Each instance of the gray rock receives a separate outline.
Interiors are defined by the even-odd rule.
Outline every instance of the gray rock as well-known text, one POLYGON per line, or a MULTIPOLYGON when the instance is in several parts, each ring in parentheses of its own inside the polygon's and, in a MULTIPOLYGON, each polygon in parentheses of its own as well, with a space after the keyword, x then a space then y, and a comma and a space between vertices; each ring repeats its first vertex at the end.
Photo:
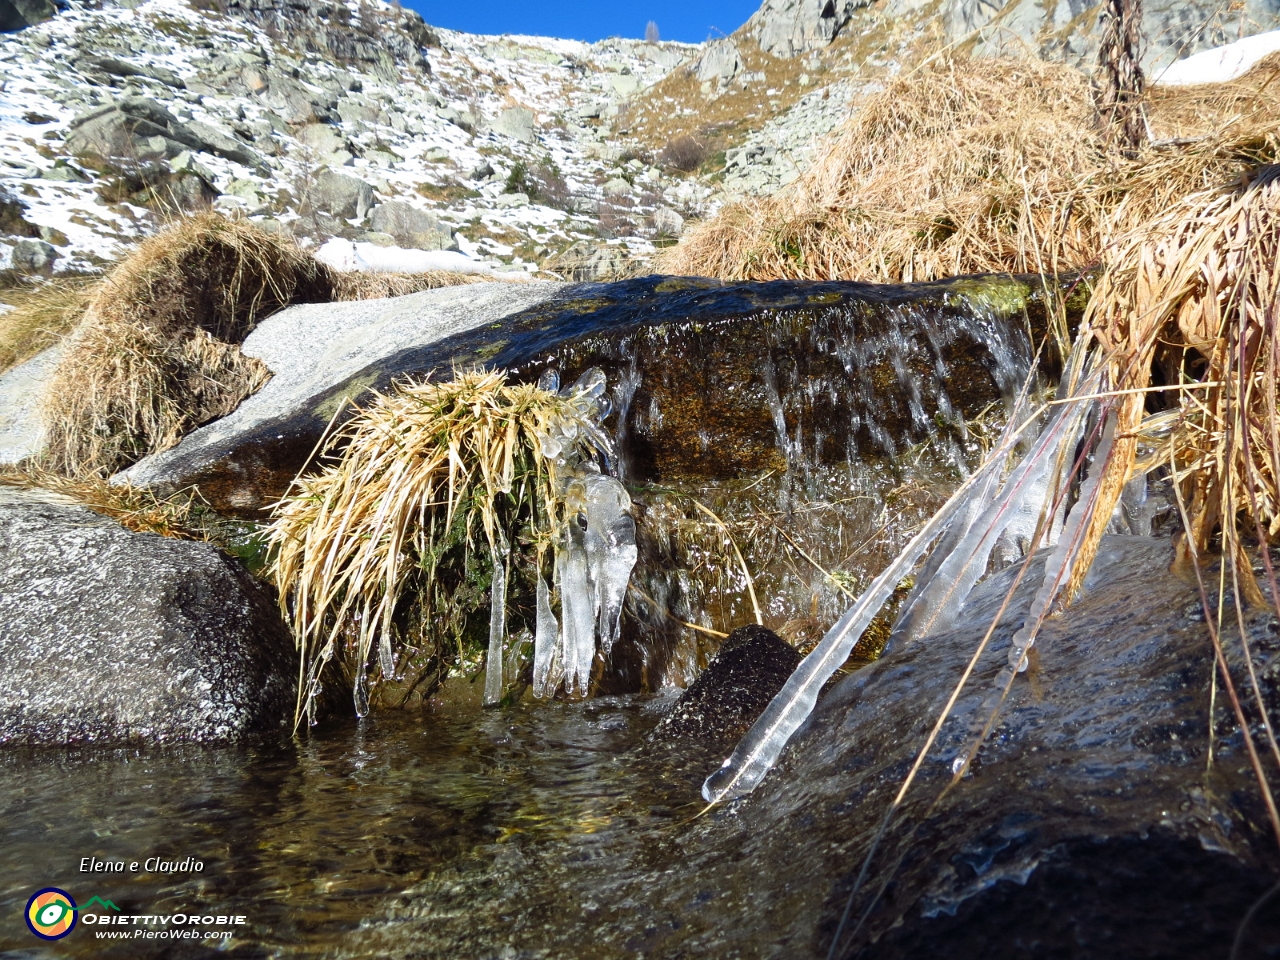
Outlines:
POLYGON ((143 98, 127 98, 116 103, 89 111, 73 119, 66 149, 74 155, 108 162, 124 160, 133 161, 156 161, 175 157, 185 149, 208 152, 256 169, 265 169, 264 161, 253 149, 210 125, 195 121, 183 124, 162 104, 143 98))
POLYGON ((44 448, 46 431, 40 410, 46 386, 61 356, 61 347, 52 347, 0 375, 0 465, 13 465, 41 453, 44 448))
POLYGON ((519 192, 501 194, 493 199, 494 206, 498 208, 510 208, 527 206, 530 202, 530 197, 525 193, 519 192))
POLYGON ((6 668, 0 674, 0 742, 11 744, 60 744, 132 741, 236 741, 257 730, 282 730, 293 709, 294 656, 289 633, 269 592, 239 565, 212 546, 126 531, 115 522, 84 509, 8 493, 0 505, 0 651, 6 668))
POLYGON ((547 264, 548 268, 568 280, 580 282, 597 282, 613 280, 629 276, 632 270, 626 250, 618 245, 585 241, 577 241, 547 264))
POLYGON ((55 3, 50 0, 0 0, 0 32, 9 32, 18 31, 46 20, 54 16, 57 11, 55 3))
POLYGON ((740 52, 731 38, 721 38, 707 43, 704 52, 695 65, 695 75, 700 82, 723 85, 742 69, 742 62, 740 52))
POLYGON ((685 222, 683 217, 677 212, 667 207, 659 207, 654 210, 652 218, 655 231, 659 236, 678 237, 683 233, 685 222))
POLYGON ((370 216, 369 226, 372 232, 390 235, 401 245, 425 250, 458 250, 459 246, 451 230, 432 215, 400 201, 391 201, 375 206, 370 216))
POLYGON ((33 237, 39 235, 39 228, 25 219, 26 207, 22 202, 0 186, 0 234, 23 237, 33 237))
POLYGON ((331 125, 314 123, 305 125, 298 129, 294 135, 298 142, 311 151, 313 156, 322 157, 340 151, 349 151, 349 142, 338 129, 331 125))
POLYGON ((363 219, 374 204, 373 188, 366 182, 357 178, 326 169, 317 176, 304 205, 307 211, 318 211, 344 219, 363 219))
POLYGON ((59 256, 57 249, 51 244, 43 240, 35 239, 22 239, 17 242, 12 253, 13 268, 24 273, 49 273, 59 256))
POLYGON ((778 57, 791 57, 829 45, 856 10, 869 5, 869 0, 764 0, 762 6, 748 21, 746 27, 753 33, 764 50, 778 57))
POLYGON ((113 57, 89 53, 82 56, 76 61, 77 67, 83 70, 98 71, 112 76, 123 77, 143 77, 155 80, 174 89, 185 89, 185 84, 178 75, 162 67, 148 64, 140 64, 113 57))
POLYGON ((493 131, 502 135, 510 137, 521 142, 530 143, 535 140, 535 116, 532 110, 517 106, 505 109, 495 117, 490 126, 493 131))
POLYGON ((40 179, 56 182, 67 182, 86 183, 90 182, 90 178, 82 172, 69 164, 65 160, 59 159, 52 167, 42 171, 39 174, 40 179))
POLYGON ((452 107, 445 107, 437 110, 437 116, 473 135, 479 123, 479 118, 469 110, 465 111, 452 107))
POLYGON ((630 182, 620 177, 616 177, 607 181, 602 188, 603 194, 607 197, 623 197, 630 196, 633 192, 633 188, 630 182))
MULTIPOLYGON (((975 56, 1037 56, 1090 69, 1096 62, 1100 37, 1095 9, 1080 0, 1012 0, 1007 4, 996 0, 947 0, 939 10, 947 41, 973 40, 975 56)), ((1240 9, 1229 13, 1212 0, 1152 0, 1143 4, 1144 67, 1151 72, 1181 57, 1241 39, 1241 24, 1247 24, 1243 35, 1280 28, 1280 5, 1271 0, 1245 0, 1240 9)), ((891 0, 879 12, 890 19, 918 11, 918 0, 891 0)), ((793 0, 767 0, 784 5, 793 0)))
POLYGON ((262 321, 242 346, 246 355, 259 358, 273 371, 272 379, 233 413, 188 435, 177 447, 145 459, 120 475, 120 479, 145 487, 164 489, 185 487, 194 481, 227 512, 242 511, 251 515, 285 489, 313 446, 316 438, 303 439, 274 425, 294 421, 299 412, 314 414, 315 429, 322 430, 341 400, 336 391, 357 400, 371 385, 385 386, 376 369, 402 353, 423 348, 462 333, 495 324, 505 317, 554 297, 565 285, 548 282, 478 284, 438 289, 390 299, 291 307, 262 321), (253 439, 264 432, 274 438, 269 447, 253 439))

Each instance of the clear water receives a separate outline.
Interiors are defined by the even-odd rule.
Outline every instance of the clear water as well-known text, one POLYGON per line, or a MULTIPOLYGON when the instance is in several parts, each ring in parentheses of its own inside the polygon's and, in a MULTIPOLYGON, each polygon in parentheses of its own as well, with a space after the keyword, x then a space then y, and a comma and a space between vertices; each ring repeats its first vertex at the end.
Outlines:
POLYGON ((233 956, 375 957, 405 950, 419 956, 513 956, 539 952, 537 926, 557 928, 588 914, 601 878, 628 873, 637 857, 649 858, 700 809, 696 786, 714 757, 683 770, 663 763, 633 763, 628 756, 670 703, 648 698, 612 698, 576 703, 526 703, 506 711, 481 710, 470 698, 424 711, 388 712, 323 729, 305 741, 219 749, 77 750, 0 754, 0 916, 0 957, 199 956, 214 948, 233 956), (64 940, 45 945, 27 932, 21 916, 29 896, 47 885, 65 889, 80 903, 99 895, 127 913, 245 915, 249 922, 227 942, 106 941, 83 922, 64 940), (152 856, 203 861, 202 873, 81 874, 80 859, 144 862, 152 856), (409 902, 415 934, 396 934, 409 902))

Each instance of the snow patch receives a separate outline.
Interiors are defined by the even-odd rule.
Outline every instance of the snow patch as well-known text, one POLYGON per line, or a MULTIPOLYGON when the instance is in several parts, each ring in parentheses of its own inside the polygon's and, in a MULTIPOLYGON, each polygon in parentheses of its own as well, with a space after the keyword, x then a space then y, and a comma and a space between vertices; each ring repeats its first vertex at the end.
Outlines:
POLYGON ((1241 77, 1260 60, 1269 54, 1280 50, 1280 30, 1248 37, 1227 45, 1202 52, 1175 62, 1155 77, 1154 83, 1165 85, 1186 85, 1227 82, 1241 77))

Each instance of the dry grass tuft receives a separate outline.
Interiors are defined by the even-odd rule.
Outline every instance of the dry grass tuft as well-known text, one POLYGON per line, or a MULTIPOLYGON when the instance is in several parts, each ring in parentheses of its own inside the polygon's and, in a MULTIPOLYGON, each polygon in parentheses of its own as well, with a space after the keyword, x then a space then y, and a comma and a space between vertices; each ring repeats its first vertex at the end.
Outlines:
POLYGON ((349 272, 332 274, 332 300, 337 301, 366 300, 402 296, 426 290, 491 281, 495 279, 507 280, 508 276, 497 277, 446 271, 431 271, 417 274, 349 272))
POLYGON ((259 319, 290 303, 325 301, 332 297, 329 272, 293 243, 243 221, 206 213, 179 222, 144 242, 93 290, 79 328, 67 341, 66 350, 47 393, 46 412, 50 437, 44 465, 67 476, 105 475, 175 443, 185 432, 231 411, 246 396, 260 388, 270 374, 262 363, 241 355, 239 345, 259 319))
POLYGON ((306 713, 319 690, 324 667, 337 655, 354 678, 357 713, 367 711, 369 657, 376 640, 381 677, 391 681, 399 668, 438 670, 450 633, 462 644, 463 619, 478 606, 487 606, 494 557, 516 551, 539 566, 561 519, 556 464, 544 447, 546 438, 564 434, 566 444, 593 449, 595 401, 581 394, 565 396, 530 385, 509 385, 501 371, 459 374, 450 382, 407 385, 376 399, 327 439, 322 453, 330 463, 316 474, 299 478, 290 494, 277 506, 268 537, 275 550, 273 574, 301 652, 298 719, 306 713), (475 549, 482 531, 489 550, 475 549), (397 665, 396 647, 406 654, 397 665))
POLYGON ((978 272, 1059 272, 1107 263, 1109 245, 1189 193, 1212 186, 1276 156, 1277 109, 1266 94, 1267 68, 1209 92, 1160 91, 1149 106, 1158 141, 1132 160, 1108 150, 1092 104, 1087 77, 1072 68, 1028 60, 937 60, 902 76, 864 101, 842 134, 797 182, 776 196, 729 205, 713 220, 691 229, 680 244, 660 254, 656 266, 664 272, 739 280, 798 279, 852 279, 880 282, 910 282, 978 272))
POLYGON ((80 321, 100 277, 71 275, 0 291, 0 300, 14 309, 0 313, 0 374, 59 342, 80 321))

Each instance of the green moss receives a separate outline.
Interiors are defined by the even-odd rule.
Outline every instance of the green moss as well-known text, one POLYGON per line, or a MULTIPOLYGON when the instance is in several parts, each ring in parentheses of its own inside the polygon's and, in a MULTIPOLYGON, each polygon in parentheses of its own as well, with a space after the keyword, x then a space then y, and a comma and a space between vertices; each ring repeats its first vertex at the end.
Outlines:
POLYGON ((948 304, 960 304, 979 309, 985 309, 998 316, 1007 318, 1023 313, 1027 307, 1031 292, 1026 284, 1011 277, 993 276, 953 281, 947 293, 948 304))
POLYGON ((378 374, 374 372, 350 381, 342 391, 327 398, 318 405, 314 411, 317 416, 327 421, 333 417, 341 404, 358 397, 372 387, 378 378, 378 374))

